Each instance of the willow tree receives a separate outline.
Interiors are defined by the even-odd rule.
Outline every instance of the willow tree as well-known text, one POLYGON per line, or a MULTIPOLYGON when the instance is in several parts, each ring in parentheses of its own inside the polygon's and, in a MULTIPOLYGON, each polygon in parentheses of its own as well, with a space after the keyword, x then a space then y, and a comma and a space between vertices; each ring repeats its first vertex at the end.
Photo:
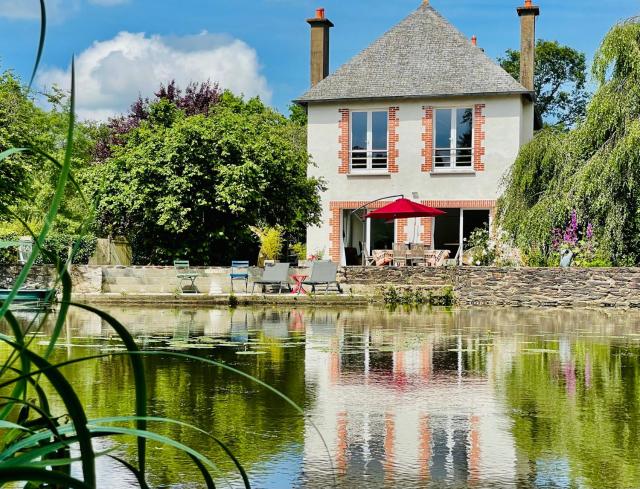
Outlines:
POLYGON ((512 235, 517 245, 531 256, 548 256, 554 228, 561 227, 566 223, 572 210, 576 210, 581 222, 593 222, 600 254, 614 264, 636 264, 640 262, 640 116, 640 18, 633 18, 614 26, 604 39, 595 56, 593 71, 597 89, 588 107, 585 119, 574 130, 565 133, 549 128, 538 133, 532 142, 523 147, 511 171, 507 176, 504 196, 500 199, 498 215, 501 226, 512 235))

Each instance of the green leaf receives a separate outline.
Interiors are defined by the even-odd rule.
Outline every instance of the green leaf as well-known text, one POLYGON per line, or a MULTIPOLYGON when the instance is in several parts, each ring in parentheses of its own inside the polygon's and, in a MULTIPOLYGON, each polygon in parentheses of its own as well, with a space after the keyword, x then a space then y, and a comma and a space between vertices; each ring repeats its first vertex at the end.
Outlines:
POLYGON ((38 70, 44 49, 46 34, 46 11, 45 0, 40 0, 41 22, 40 35, 37 53, 32 73, 29 84, 30 89, 32 85, 38 70))
MULTIPOLYGON (((52 366, 48 361, 36 354, 26 349, 24 353, 35 366, 39 368, 60 395, 77 432, 78 436, 78 442, 82 458, 82 466, 85 482, 88 482, 91 486, 95 486, 95 466, 94 453, 87 424, 87 419, 82 405, 77 395, 72 387, 58 368, 52 366)), ((6 335, 0 335, 0 340, 4 341, 14 348, 20 348, 20 345, 12 341, 6 335)), ((18 379, 25 378, 30 374, 22 374, 18 379)))
MULTIPOLYGON (((146 430, 147 400, 147 388, 143 360, 141 356, 131 354, 130 359, 134 376, 136 405, 136 414, 139 419, 136 420, 137 428, 142 431, 146 430)), ((140 351, 134 339, 125 327, 118 321, 110 315, 102 311, 91 306, 77 303, 70 303, 75 307, 91 312, 97 315, 111 326, 122 340, 128 352, 138 352, 140 351)), ((143 438, 138 438, 138 459, 139 469, 143 479, 145 475, 146 447, 146 440, 143 438)))
POLYGON ((44 469, 24 467, 15 467, 13 468, 0 468, 0 483, 4 483, 20 481, 24 481, 41 482, 72 489, 91 489, 95 487, 95 483, 92 485, 88 485, 83 482, 68 476, 59 472, 49 471, 44 469))

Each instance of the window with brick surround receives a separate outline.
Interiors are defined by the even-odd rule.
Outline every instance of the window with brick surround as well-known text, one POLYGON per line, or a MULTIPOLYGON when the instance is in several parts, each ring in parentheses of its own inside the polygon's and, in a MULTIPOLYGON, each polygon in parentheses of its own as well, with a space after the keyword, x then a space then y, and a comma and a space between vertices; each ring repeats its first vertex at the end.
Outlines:
POLYGON ((433 159, 434 165, 433 171, 443 170, 464 169, 473 170, 473 132, 474 112, 472 108, 436 108, 434 112, 435 120, 433 125, 434 131, 434 155, 433 159))
POLYGON ((375 110, 371 111, 351 111, 350 152, 350 168, 352 172, 365 171, 388 171, 389 157, 389 134, 388 111, 384 110, 375 110))

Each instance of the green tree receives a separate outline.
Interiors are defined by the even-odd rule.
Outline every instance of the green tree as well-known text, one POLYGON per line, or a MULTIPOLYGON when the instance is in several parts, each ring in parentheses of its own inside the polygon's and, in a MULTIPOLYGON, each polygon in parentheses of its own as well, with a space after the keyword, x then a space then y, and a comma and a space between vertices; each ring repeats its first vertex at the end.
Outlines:
POLYGON ((166 263, 179 256, 187 257, 195 263, 225 263, 232 258, 257 256, 257 241, 249 226, 281 226, 292 235, 300 235, 308 224, 318 222, 320 215, 319 193, 323 188, 323 182, 306 177, 307 167, 310 163, 304 140, 304 128, 267 107, 257 97, 246 101, 226 91, 208 114, 188 115, 169 100, 163 99, 149 104, 149 117, 124 136, 124 144, 113 148, 113 156, 96 167, 91 186, 97 207, 96 229, 102 234, 125 235, 132 243, 135 263, 166 263))
POLYGON ((595 57, 593 71, 598 87, 587 108, 586 117, 575 129, 565 133, 551 128, 540 132, 531 143, 523 147, 506 180, 506 191, 499 203, 499 218, 501 226, 513 235, 518 245, 531 254, 544 255, 548 253, 553 227, 563 227, 571 211, 575 209, 581 221, 593 223, 601 255, 617 264, 634 264, 640 262, 640 151, 640 23, 635 19, 615 25, 604 39, 595 57))
MULTIPOLYGON (((36 147, 59 159, 64 151, 69 107, 68 94, 56 89, 47 95, 51 110, 44 110, 36 105, 34 97, 10 70, 0 74, 0 152, 12 147, 36 147)), ((16 230, 20 235, 27 232, 16 222, 13 213, 29 224, 35 231, 39 231, 43 212, 48 206, 57 181, 58 169, 45 158, 35 154, 16 154, 4 161, 0 167, 0 233, 4 229, 16 230)), ((56 225, 56 231, 76 233, 78 225, 86 217, 87 211, 74 187, 69 185, 56 225)), ((74 153, 72 165, 76 178, 81 179, 89 164, 94 143, 95 126, 77 123, 74 142, 74 153)))
MULTIPOLYGON (((535 53, 535 74, 534 81, 536 96, 536 108, 537 114, 547 125, 571 126, 584 117, 588 96, 586 89, 587 75, 586 59, 585 54, 567 46, 562 45, 555 41, 538 40, 535 53)), ((507 50, 504 58, 499 58, 500 65, 516 79, 519 79, 520 65, 520 52, 516 50, 507 50)))
MULTIPOLYGON (((52 146, 52 141, 44 124, 45 114, 36 107, 27 90, 9 70, 0 74, 0 153, 12 147, 23 147, 29 144, 36 144, 49 150, 52 146)), ((26 198, 34 166, 33 159, 18 154, 2 162, 0 166, 0 193, 3 206, 11 206, 26 198)), ((42 158, 36 162, 42 164, 42 158)), ((0 216, 4 215, 0 209, 0 216)))

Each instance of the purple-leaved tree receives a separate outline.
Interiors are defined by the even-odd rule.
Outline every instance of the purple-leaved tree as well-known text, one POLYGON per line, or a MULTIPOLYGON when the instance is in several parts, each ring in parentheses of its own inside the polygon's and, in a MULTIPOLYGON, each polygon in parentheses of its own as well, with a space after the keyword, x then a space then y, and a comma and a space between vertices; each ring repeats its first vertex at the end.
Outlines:
POLYGON ((200 114, 208 115, 212 107, 219 102, 222 92, 218 83, 213 83, 209 80, 199 83, 191 82, 184 91, 177 86, 176 81, 172 80, 167 85, 161 84, 159 90, 154 93, 154 99, 139 97, 130 107, 128 113, 110 119, 103 128, 103 133, 98 139, 94 152, 94 158, 96 162, 102 162, 111 156, 113 146, 118 146, 124 143, 123 136, 149 118, 149 109, 152 104, 162 100, 168 100, 188 116, 200 114))

